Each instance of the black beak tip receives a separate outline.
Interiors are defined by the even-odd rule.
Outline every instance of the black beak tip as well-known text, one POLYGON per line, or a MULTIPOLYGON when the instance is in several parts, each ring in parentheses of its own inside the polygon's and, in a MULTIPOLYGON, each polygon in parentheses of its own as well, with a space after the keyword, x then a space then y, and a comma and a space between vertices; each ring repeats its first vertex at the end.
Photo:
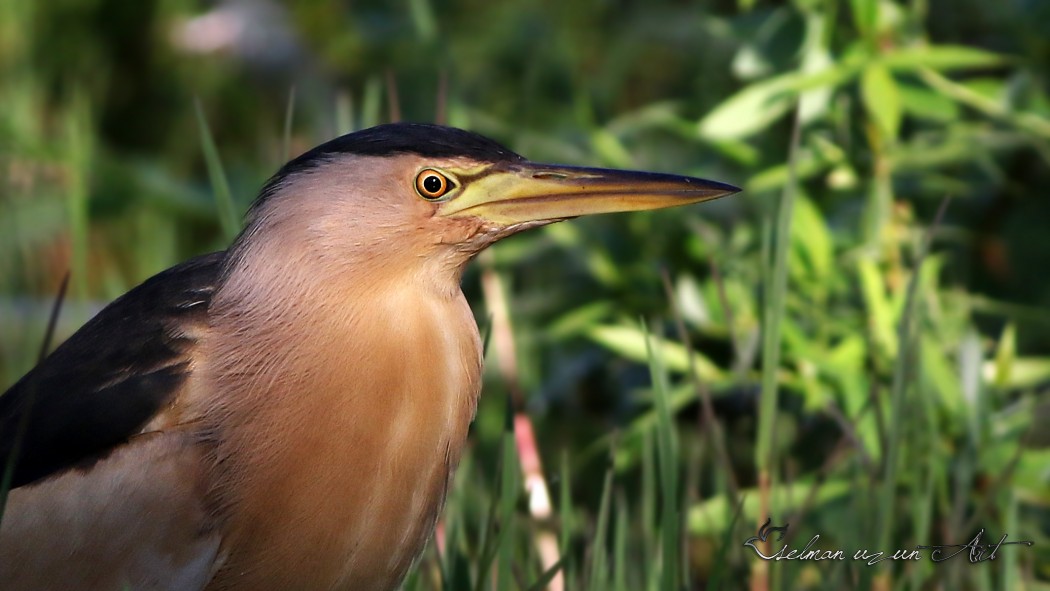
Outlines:
POLYGON ((727 196, 741 192, 742 189, 733 185, 716 181, 704 181, 710 190, 717 193, 722 196, 727 196))

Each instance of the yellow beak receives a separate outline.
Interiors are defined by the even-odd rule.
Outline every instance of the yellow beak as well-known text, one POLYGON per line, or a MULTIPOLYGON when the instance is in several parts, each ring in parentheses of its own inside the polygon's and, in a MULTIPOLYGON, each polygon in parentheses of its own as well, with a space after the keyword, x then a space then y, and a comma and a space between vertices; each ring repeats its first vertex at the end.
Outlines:
POLYGON ((731 185, 697 178, 655 173, 541 164, 528 162, 495 165, 471 178, 465 179, 463 192, 443 204, 437 214, 447 217, 478 217, 494 222, 507 225, 539 221, 552 221, 592 214, 658 209, 701 202, 736 193, 741 190, 731 185))

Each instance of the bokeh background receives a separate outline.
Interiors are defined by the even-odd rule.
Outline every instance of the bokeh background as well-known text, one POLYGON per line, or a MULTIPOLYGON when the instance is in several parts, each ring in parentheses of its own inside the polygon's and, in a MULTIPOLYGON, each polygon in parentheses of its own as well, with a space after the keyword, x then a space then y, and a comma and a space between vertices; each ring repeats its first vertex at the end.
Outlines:
POLYGON ((439 535, 406 585, 410 589, 839 589, 1049 589, 1050 583, 1050 2, 1043 0, 722 0, 702 1, 404 0, 392 1, 6 0, 0 3, 0 386, 10 385, 36 362, 59 284, 67 271, 71 278, 55 337, 61 340, 117 295, 177 261, 225 247, 258 188, 286 159, 338 134, 390 120, 438 121, 483 132, 534 160, 674 172, 722 180, 745 188, 738 196, 690 209, 593 218, 560 224, 501 243, 472 267, 463 284, 490 342, 484 400, 439 535), (984 527, 986 542, 1032 540, 1035 545, 1002 547, 994 561, 887 561, 871 567, 859 561, 765 563, 742 544, 767 519, 790 526, 784 542, 800 549, 816 533, 823 549, 887 551, 968 542, 984 527))

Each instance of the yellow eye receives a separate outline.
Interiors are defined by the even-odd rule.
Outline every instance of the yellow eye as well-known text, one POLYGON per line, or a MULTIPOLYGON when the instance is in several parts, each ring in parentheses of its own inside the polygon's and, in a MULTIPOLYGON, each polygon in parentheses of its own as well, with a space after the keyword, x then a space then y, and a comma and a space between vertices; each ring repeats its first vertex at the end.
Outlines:
POLYGON ((416 179, 416 187, 417 191, 424 199, 432 201, 440 199, 444 195, 454 186, 448 178, 436 170, 430 169, 426 169, 419 173, 416 179))

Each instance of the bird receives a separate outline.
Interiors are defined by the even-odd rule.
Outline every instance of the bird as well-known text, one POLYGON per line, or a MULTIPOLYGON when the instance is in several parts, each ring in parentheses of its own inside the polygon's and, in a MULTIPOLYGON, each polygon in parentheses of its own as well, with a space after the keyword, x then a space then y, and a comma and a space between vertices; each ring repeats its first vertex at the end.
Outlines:
POLYGON ((464 445, 481 390, 483 348, 475 318, 460 288, 464 268, 475 255, 502 237, 582 215, 661 208, 712 200, 740 190, 725 183, 668 174, 533 163, 483 135, 447 126, 393 122, 339 136, 291 160, 267 181, 247 212, 243 229, 227 250, 199 256, 157 274, 109 304, 0 396, 0 457, 10 472, 12 485, 0 528, 0 589, 31 589, 219 591, 324 590, 396 590, 431 536, 464 445))

